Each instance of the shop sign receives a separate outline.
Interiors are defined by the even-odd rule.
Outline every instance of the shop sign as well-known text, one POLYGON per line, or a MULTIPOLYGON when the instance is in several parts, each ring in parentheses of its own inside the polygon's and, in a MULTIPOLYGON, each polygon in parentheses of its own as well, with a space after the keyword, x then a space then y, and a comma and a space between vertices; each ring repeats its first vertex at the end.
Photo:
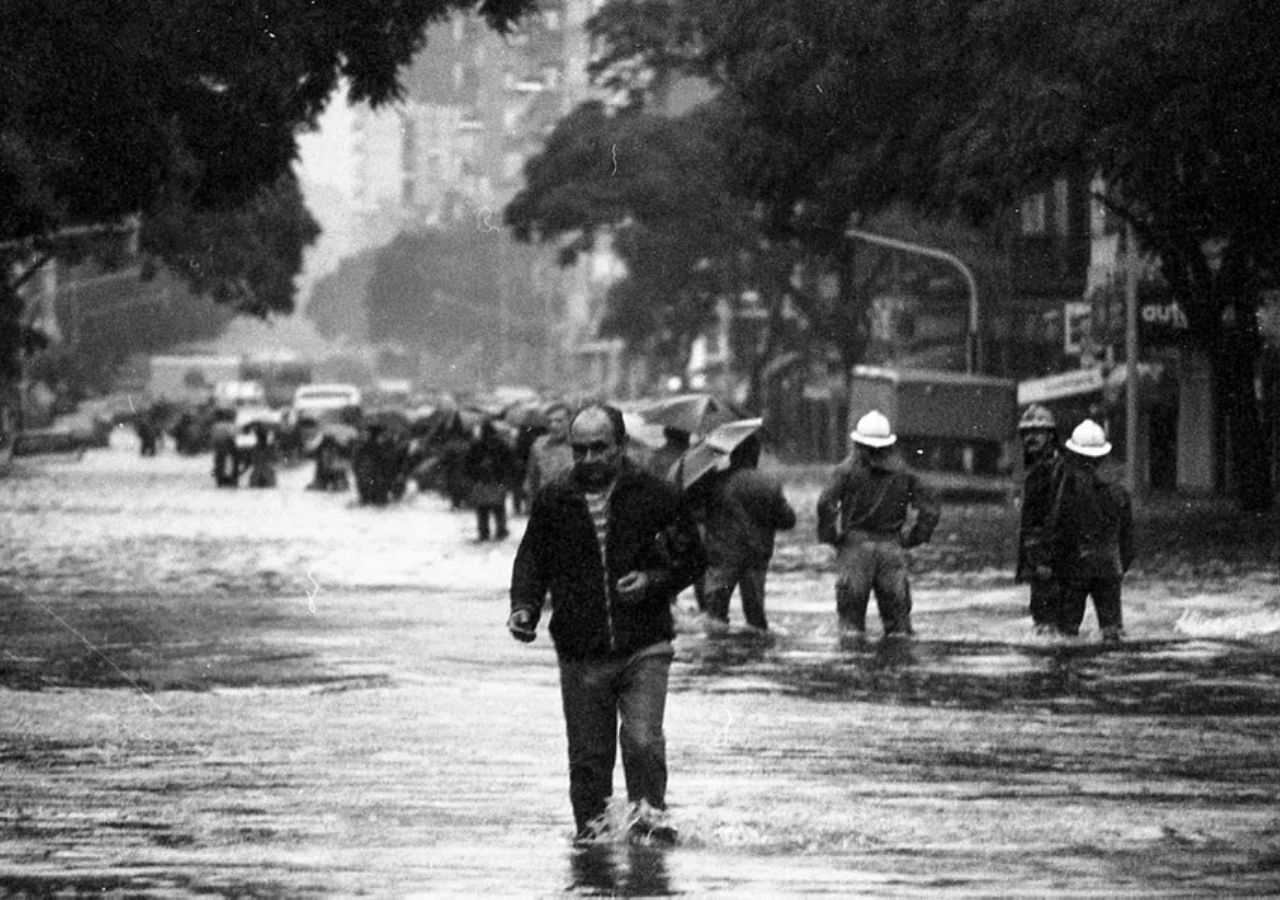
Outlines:
POLYGON ((1020 382, 1017 388, 1017 401, 1019 405, 1037 402, 1041 403, 1057 399, 1075 396, 1101 390, 1107 383, 1101 366, 1094 366, 1020 382))
POLYGON ((1190 332, 1191 328, 1189 319, 1181 305, 1175 299, 1161 298, 1140 303, 1138 310, 1138 321, 1141 339, 1147 344, 1173 343, 1185 338, 1190 332))

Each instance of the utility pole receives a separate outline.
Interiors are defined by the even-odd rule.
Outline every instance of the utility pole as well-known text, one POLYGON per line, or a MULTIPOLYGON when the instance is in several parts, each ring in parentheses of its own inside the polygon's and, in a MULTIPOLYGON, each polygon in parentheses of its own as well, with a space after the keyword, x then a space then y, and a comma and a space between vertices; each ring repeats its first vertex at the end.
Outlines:
POLYGON ((1126 244, 1125 267, 1125 313, 1126 389, 1125 424, 1126 486, 1132 494, 1137 491, 1140 480, 1138 476, 1138 432, 1137 421, 1139 413, 1138 395, 1139 391, 1138 357, 1137 296, 1139 261, 1135 232, 1132 225, 1127 223, 1125 232, 1126 244))

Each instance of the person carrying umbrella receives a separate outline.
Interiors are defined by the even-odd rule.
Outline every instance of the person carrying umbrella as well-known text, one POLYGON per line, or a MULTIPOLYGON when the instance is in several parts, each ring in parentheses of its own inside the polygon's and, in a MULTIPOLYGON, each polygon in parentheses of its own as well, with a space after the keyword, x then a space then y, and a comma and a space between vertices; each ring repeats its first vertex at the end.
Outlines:
POLYGON ((663 428, 664 443, 649 454, 646 466, 656 476, 666 479, 671 475, 673 468, 679 460, 689 449, 691 441, 691 435, 689 431, 668 426, 663 428))
POLYGON ((690 504, 700 510, 708 566, 703 577, 703 592, 708 629, 717 630, 728 627, 730 598, 737 588, 748 627, 763 635, 769 628, 765 610, 765 588, 768 568, 774 549, 776 531, 793 529, 797 515, 785 497, 780 480, 758 469, 761 447, 759 418, 719 427, 685 457, 681 470, 696 479, 686 487, 690 504), (706 475, 698 458, 719 455, 706 475))
POLYGON ((868 598, 874 590, 886 638, 912 635, 910 590, 905 550, 928 541, 940 518, 940 506, 934 495, 892 448, 897 440, 885 415, 873 410, 860 419, 850 437, 855 447, 849 457, 837 466, 817 502, 818 539, 837 548, 836 608, 842 632, 857 636, 865 635, 868 598), (915 524, 906 529, 910 511, 915 510, 915 524))

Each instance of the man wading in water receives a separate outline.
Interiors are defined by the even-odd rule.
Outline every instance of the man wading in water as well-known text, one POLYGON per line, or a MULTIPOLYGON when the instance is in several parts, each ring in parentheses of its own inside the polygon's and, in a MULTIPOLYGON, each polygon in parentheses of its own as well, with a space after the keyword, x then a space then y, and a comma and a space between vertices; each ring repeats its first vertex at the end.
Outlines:
POLYGON ((657 843, 674 843, 677 834, 665 815, 667 774, 663 722, 674 631, 671 606, 677 594, 697 577, 706 563, 697 530, 676 486, 631 465, 624 455, 626 432, 620 411, 596 404, 580 410, 569 427, 574 466, 541 488, 533 498, 528 524, 514 561, 508 629, 517 640, 532 642, 544 603, 549 594, 553 610, 549 627, 558 657, 570 766, 570 795, 576 826, 576 845, 604 837, 617 746, 621 745, 628 799, 632 805, 630 835, 657 843))

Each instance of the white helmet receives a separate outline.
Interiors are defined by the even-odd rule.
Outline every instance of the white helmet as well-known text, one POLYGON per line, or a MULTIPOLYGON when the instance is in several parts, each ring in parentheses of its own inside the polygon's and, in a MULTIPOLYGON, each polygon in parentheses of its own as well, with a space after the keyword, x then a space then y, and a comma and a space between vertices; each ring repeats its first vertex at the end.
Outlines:
POLYGON ((851 440, 858 444, 874 448, 880 448, 892 445, 898 439, 892 432, 888 419, 881 412, 873 410, 860 418, 854 431, 850 433, 851 440))
POLYGON ((1102 427, 1091 419, 1086 419, 1077 426, 1066 443, 1066 448, 1071 451, 1087 457, 1101 457, 1106 455, 1112 450, 1112 444, 1108 442, 1102 427))

